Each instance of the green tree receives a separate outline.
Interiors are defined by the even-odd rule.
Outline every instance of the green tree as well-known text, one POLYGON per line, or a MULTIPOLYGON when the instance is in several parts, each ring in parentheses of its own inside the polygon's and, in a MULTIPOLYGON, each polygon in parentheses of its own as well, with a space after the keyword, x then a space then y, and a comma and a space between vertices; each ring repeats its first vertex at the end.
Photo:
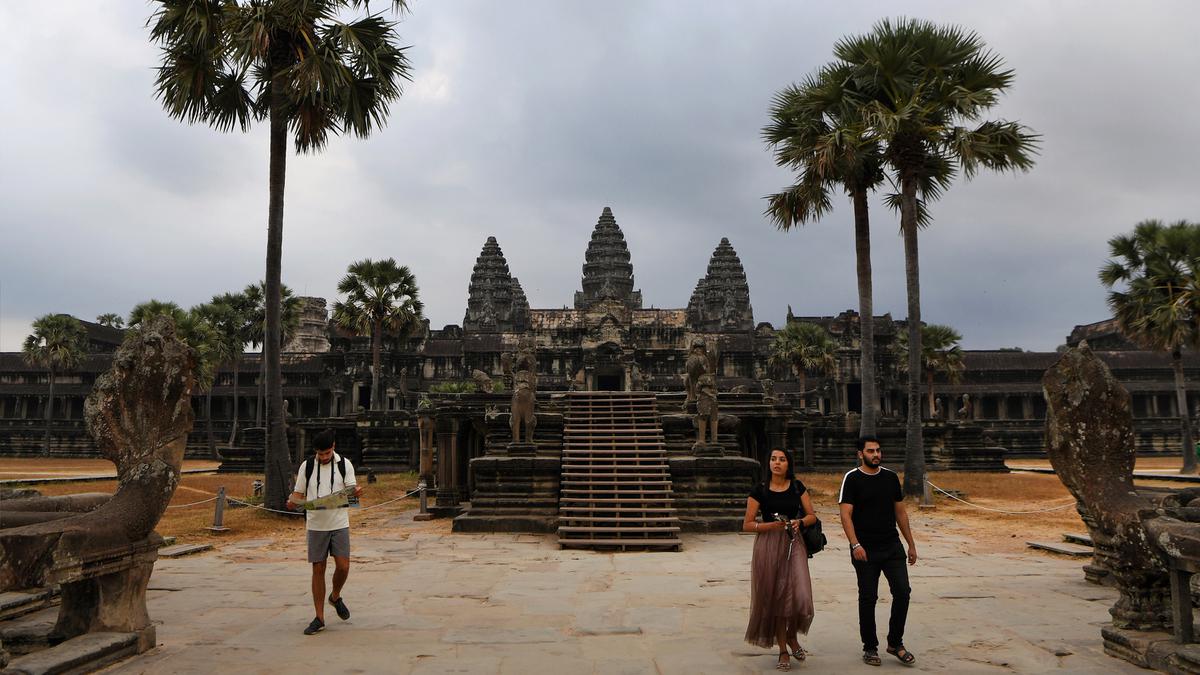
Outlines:
POLYGON ((904 243, 908 305, 909 357, 907 390, 908 408, 904 489, 909 496, 923 493, 925 469, 920 410, 920 303, 918 228, 931 222, 926 206, 949 188, 960 171, 969 179, 980 170, 1025 171, 1032 167, 1038 138, 1019 122, 981 119, 1011 85, 1014 75, 977 35, 955 26, 941 26, 922 20, 904 19, 895 22, 883 20, 867 35, 843 38, 834 46, 835 57, 851 67, 851 76, 871 133, 877 138, 900 192, 888 200, 899 212, 904 243))
POLYGON ((66 314, 47 314, 35 320, 32 325, 33 332, 24 340, 22 351, 24 360, 32 366, 46 368, 49 372, 49 388, 44 412, 45 426, 43 453, 49 457, 56 377, 59 373, 76 368, 88 352, 88 343, 86 330, 78 319, 66 314))
POLYGON ((123 329, 124 327, 124 320, 120 315, 113 313, 104 313, 96 317, 96 323, 110 328, 123 329))
POLYGON ((206 324, 205 332, 206 348, 214 366, 212 375, 208 381, 209 385, 204 390, 206 394, 206 436, 210 457, 215 460, 220 458, 216 445, 213 430, 212 397, 215 386, 215 376, 221 366, 231 364, 235 367, 235 384, 236 382, 237 364, 241 357, 244 344, 241 339, 241 330, 243 326, 243 319, 237 307, 229 301, 237 302, 235 297, 215 296, 212 301, 193 307, 189 312, 190 317, 206 324))
MULTIPOLYGON (((962 337, 953 327, 939 324, 926 324, 921 326, 921 356, 920 361, 926 382, 928 414, 933 419, 935 408, 935 377, 940 376, 952 383, 959 382, 965 369, 963 354, 960 344, 962 337)), ((908 353, 908 333, 898 334, 897 355, 900 372, 906 372, 909 366, 908 353)))
POLYGON ((776 94, 770 109, 770 122, 763 130, 763 139, 773 151, 776 164, 796 171, 798 175, 793 185, 767 197, 766 214, 779 229, 785 231, 822 217, 831 209, 830 190, 840 189, 848 195, 853 206, 855 246, 860 320, 860 357, 862 412, 859 435, 875 435, 879 402, 875 368, 872 275, 868 197, 885 179, 881 148, 862 115, 861 98, 853 89, 852 69, 844 64, 830 64, 797 85, 792 85, 776 94))
MULTIPOLYGON (((401 82, 411 78, 406 52, 396 42, 395 24, 374 13, 348 22, 342 15, 361 8, 369 11, 369 0, 156 0, 158 8, 149 21, 151 40, 161 46, 161 64, 157 69, 156 94, 169 115, 189 123, 206 123, 225 133, 237 127, 246 132, 255 120, 269 122, 269 196, 267 220, 265 374, 269 412, 265 472, 265 505, 282 510, 291 487, 291 457, 286 443, 281 371, 281 271, 284 194, 289 133, 298 152, 319 151, 334 133, 351 133, 364 138, 386 122, 389 104, 401 95, 401 82)), ((397 13, 407 9, 406 0, 391 0, 390 4, 397 13)))
POLYGON ((1179 221, 1168 226, 1157 220, 1147 220, 1137 224, 1131 234, 1116 236, 1109 240, 1110 258, 1099 271, 1100 282, 1109 290, 1107 301, 1123 334, 1141 347, 1170 354, 1174 378, 1176 400, 1180 418, 1183 462, 1182 473, 1196 473, 1197 467, 1182 359, 1182 348, 1200 348, 1200 330, 1198 326, 1200 299, 1193 291, 1199 286, 1197 264, 1200 254, 1200 224, 1179 221))
POLYGON ((833 373, 837 366, 836 353, 836 345, 825 329, 817 324, 805 322, 790 322, 775 334, 769 359, 773 365, 789 368, 798 379, 803 405, 807 402, 806 381, 809 372, 823 376, 833 373))
MULTIPOLYGON (((257 403, 255 413, 255 427, 261 427, 263 422, 263 411, 268 383, 267 372, 267 349, 265 344, 267 312, 265 281, 255 285, 248 285, 243 291, 249 305, 249 322, 247 328, 248 342, 253 347, 262 346, 260 366, 257 403)), ((300 322, 302 307, 301 299, 294 296, 288 286, 281 285, 280 295, 281 299, 280 317, 282 324, 279 346, 280 350, 293 338, 300 322)))
MULTIPOLYGON (((257 308, 261 303, 261 293, 257 302, 246 291, 238 293, 226 293, 213 296, 211 303, 228 307, 231 315, 226 317, 229 322, 223 321, 215 327, 231 344, 236 343, 236 350, 231 361, 232 371, 232 403, 233 413, 230 433, 227 444, 230 448, 234 446, 238 432, 239 416, 240 372, 246 345, 254 341, 262 332, 261 321, 256 322, 257 308)), ((258 287, 252 287, 257 294, 258 287)))
POLYGON ((372 351, 372 384, 370 405, 372 410, 382 410, 381 374, 381 351, 384 332, 406 336, 419 326, 423 318, 423 305, 419 298, 415 277, 407 266, 399 266, 392 258, 376 261, 365 259, 348 265, 347 273, 338 284, 338 293, 346 296, 344 301, 336 301, 333 307, 333 319, 336 324, 358 335, 370 335, 372 351))

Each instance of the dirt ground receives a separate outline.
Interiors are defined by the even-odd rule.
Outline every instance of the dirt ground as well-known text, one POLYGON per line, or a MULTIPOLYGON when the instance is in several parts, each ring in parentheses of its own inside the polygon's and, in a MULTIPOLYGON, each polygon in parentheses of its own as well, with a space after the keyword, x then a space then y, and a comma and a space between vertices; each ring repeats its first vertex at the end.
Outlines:
MULTIPOLYGON (((210 543, 256 538, 292 539, 303 534, 304 520, 301 514, 285 515, 230 503, 224 514, 224 525, 231 529, 216 534, 207 529, 213 522, 215 503, 211 501, 220 487, 225 487, 227 497, 253 502, 253 484, 262 475, 250 474, 184 474, 168 508, 156 529, 160 534, 191 543, 210 543)), ((375 484, 366 484, 363 477, 364 494, 361 499, 362 509, 351 509, 352 519, 356 527, 370 527, 418 505, 417 496, 394 502, 380 508, 364 510, 371 506, 392 500, 415 488, 417 483, 416 474, 401 474, 381 475, 375 484)), ((89 481, 39 484, 30 486, 47 496, 87 492, 112 493, 116 488, 116 480, 89 481)), ((74 460, 43 460, 39 464, 48 471, 68 471, 57 465, 58 461, 75 464, 74 460)), ((0 461, 0 471, 9 470, 11 460, 0 461)), ((89 470, 82 475, 89 475, 94 472, 89 470)))
MULTIPOLYGON (((933 472, 929 481, 971 503, 967 505, 935 491, 935 509, 919 509, 912 503, 909 510, 918 533, 924 528, 951 528, 966 530, 981 548, 998 551, 1025 551, 1027 540, 1060 541, 1062 533, 1086 533, 1068 492, 1054 475, 1021 473, 971 473, 933 472)), ((186 542, 218 542, 260 538, 293 539, 303 531, 303 519, 297 515, 273 514, 256 508, 231 505, 223 520, 229 532, 211 533, 214 505, 210 500, 223 485, 229 497, 253 502, 253 482, 262 476, 251 474, 219 474, 215 473, 185 474, 157 531, 186 542)), ((0 459, 0 476, 91 475, 111 470, 111 463, 103 460, 0 459)), ((836 497, 842 475, 824 473, 799 476, 812 491, 814 502, 832 539, 842 537, 837 519, 836 497)), ((388 522, 403 512, 418 507, 415 496, 376 509, 351 511, 354 528, 369 532, 388 532, 388 522)), ((381 475, 377 483, 367 486, 362 502, 364 508, 394 499, 416 487, 416 474, 381 475)), ((116 486, 115 479, 34 485, 46 496, 84 492, 112 492, 116 486)), ((1161 457, 1139 460, 1138 469, 1175 468, 1178 459, 1161 457)), ((449 531, 449 521, 430 521, 430 531, 449 531)), ((1183 484, 1141 480, 1138 484, 1179 487, 1183 484)), ((184 468, 208 468, 213 464, 188 460, 184 468)), ((1013 466, 1038 466, 1037 460, 1012 461, 1013 466)))

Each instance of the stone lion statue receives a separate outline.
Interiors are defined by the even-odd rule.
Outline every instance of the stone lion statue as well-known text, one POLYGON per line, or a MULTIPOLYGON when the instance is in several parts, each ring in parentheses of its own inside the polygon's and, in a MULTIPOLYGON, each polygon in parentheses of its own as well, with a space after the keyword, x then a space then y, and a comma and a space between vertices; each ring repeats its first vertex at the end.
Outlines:
POLYGON ((697 382, 705 373, 715 373, 715 360, 712 353, 708 350, 705 341, 699 337, 692 342, 685 366, 686 372, 686 389, 687 393, 686 402, 691 402, 697 400, 697 382))
POLYGON ((512 398, 510 423, 513 443, 522 442, 522 427, 524 432, 524 443, 533 443, 533 433, 536 422, 535 409, 535 377, 530 371, 522 370, 514 373, 514 386, 512 398))
POLYGON ((697 420, 698 432, 697 443, 705 445, 707 437, 711 437, 710 443, 715 444, 717 440, 718 422, 717 390, 715 378, 710 374, 706 374, 700 376, 697 383, 697 420))
POLYGON ((492 393, 494 390, 494 385, 490 376, 481 370, 475 369, 472 373, 472 378, 475 382, 476 392, 481 393, 492 393))

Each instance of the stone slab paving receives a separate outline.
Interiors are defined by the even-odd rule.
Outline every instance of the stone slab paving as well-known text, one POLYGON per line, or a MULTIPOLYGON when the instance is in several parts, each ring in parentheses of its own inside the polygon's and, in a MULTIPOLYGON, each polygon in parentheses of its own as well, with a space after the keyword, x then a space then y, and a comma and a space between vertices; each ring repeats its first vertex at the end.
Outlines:
MULTIPOLYGON (((300 633, 310 619, 309 576, 302 542, 247 541, 195 556, 158 561, 150 586, 150 612, 157 625, 159 647, 141 656, 110 667, 109 673, 274 673, 282 671, 361 673, 749 673, 774 672, 775 652, 750 646, 742 640, 747 616, 751 535, 687 535, 682 552, 608 554, 557 549, 553 536, 502 534, 436 534, 411 523, 411 514, 384 533, 355 537, 351 577, 344 594, 354 616, 342 623, 330 607, 325 632, 309 637, 300 633)), ((912 571, 913 598, 906 641, 919 658, 916 671, 967 673, 1139 673, 1147 672, 1102 654, 1099 631, 1116 593, 1084 582, 1079 562, 1041 554, 963 553, 972 549, 969 533, 955 527, 921 532, 923 560, 912 571)), ((811 560, 817 615, 810 635, 801 642, 813 653, 795 672, 898 672, 903 667, 889 656, 880 671, 860 663, 854 575, 841 537, 832 537, 831 547, 811 560)), ((887 591, 881 579, 880 630, 886 633, 887 591)))

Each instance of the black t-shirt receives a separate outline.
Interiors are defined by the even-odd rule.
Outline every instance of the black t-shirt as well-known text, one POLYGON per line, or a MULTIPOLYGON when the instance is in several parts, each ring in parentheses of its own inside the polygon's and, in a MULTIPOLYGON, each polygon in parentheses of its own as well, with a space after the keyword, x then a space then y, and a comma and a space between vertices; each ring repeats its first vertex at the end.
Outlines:
POLYGON ((778 513, 790 519, 795 519, 802 515, 801 496, 807 489, 802 482, 796 479, 791 487, 781 492, 770 490, 767 483, 760 483, 756 485, 749 495, 759 503, 763 522, 771 522, 776 520, 774 514, 778 513))
POLYGON ((901 485, 897 475, 892 471, 882 467, 873 476, 857 468, 845 474, 839 494, 839 503, 853 504, 852 521, 859 543, 869 550, 882 548, 899 541, 895 513, 895 503, 903 500, 901 485))

